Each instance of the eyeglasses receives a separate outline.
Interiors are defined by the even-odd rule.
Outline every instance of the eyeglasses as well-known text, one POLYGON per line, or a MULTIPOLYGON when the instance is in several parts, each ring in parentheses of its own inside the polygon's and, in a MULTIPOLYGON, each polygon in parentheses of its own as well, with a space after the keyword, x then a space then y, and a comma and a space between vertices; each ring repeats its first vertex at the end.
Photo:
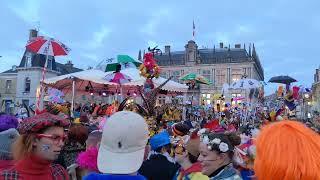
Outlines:
POLYGON ((36 134, 37 138, 41 138, 45 137, 51 139, 56 145, 60 143, 61 141, 64 142, 67 140, 67 135, 59 136, 60 135, 41 134, 37 134, 37 136, 36 134))

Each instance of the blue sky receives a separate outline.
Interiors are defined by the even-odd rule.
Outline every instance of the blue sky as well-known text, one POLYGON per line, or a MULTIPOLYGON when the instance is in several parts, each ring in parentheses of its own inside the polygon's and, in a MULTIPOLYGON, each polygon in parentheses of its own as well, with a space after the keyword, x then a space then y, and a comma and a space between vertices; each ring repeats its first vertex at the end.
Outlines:
MULTIPOLYGON (((217 47, 220 42, 233 45, 237 43, 255 43, 256 49, 265 71, 265 80, 267 81, 274 75, 290 75, 299 81, 298 85, 312 86, 314 70, 320 66, 319 54, 320 46, 320 0, 305 1, 273 0, 254 0, 196 1, 192 0, 176 1, 172 0, 152 1, 140 0, 114 1, 106 0, 102 1, 68 0, 38 0, 0 0, 0 18, 1 22, 0 35, 0 72, 6 70, 19 63, 28 39, 28 30, 39 26, 40 21, 40 34, 54 37, 69 46, 72 50, 67 57, 58 58, 58 61, 63 63, 70 59, 77 67, 85 68, 96 64, 105 58, 114 56, 118 54, 128 54, 136 58, 140 49, 146 49, 148 42, 157 43, 160 47, 169 44, 172 50, 183 50, 188 40, 192 39, 192 20, 195 19, 196 31, 196 36, 195 40, 199 47, 217 47)), ((268 84, 267 89, 269 93, 276 89, 276 85, 268 84)))

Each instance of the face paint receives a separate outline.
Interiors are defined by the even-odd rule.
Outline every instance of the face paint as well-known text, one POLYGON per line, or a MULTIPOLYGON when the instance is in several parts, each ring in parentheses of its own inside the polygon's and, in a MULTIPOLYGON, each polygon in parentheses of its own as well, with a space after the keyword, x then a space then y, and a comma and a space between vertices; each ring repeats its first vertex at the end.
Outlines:
POLYGON ((49 152, 49 150, 51 147, 51 145, 45 144, 43 145, 42 146, 42 151, 47 152, 49 152))

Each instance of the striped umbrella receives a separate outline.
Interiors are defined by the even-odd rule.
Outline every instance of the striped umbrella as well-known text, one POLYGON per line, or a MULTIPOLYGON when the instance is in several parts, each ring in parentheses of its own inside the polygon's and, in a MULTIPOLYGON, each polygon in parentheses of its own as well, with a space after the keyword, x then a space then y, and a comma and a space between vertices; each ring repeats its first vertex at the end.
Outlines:
POLYGON ((116 59, 115 58, 111 58, 104 61, 106 67, 105 70, 107 72, 111 71, 115 71, 118 64, 122 65, 121 66, 121 69, 130 68, 130 67, 134 68, 139 67, 142 63, 143 62, 134 59, 128 55, 118 55, 116 59))
POLYGON ((66 55, 68 54, 70 50, 67 46, 60 42, 52 38, 42 36, 38 36, 38 37, 32 39, 27 43, 26 48, 30 51, 39 54, 43 54, 49 56, 61 56, 66 55))
POLYGON ((211 85, 211 84, 210 80, 209 80, 203 76, 199 75, 195 73, 190 73, 180 78, 181 80, 186 81, 195 81, 197 83, 202 84, 211 85))
POLYGON ((48 56, 61 56, 66 55, 68 54, 70 50, 67 46, 60 42, 52 38, 41 36, 39 36, 32 39, 27 43, 26 48, 27 49, 32 52, 38 54, 42 54, 46 55, 45 65, 42 74, 42 80, 40 84, 40 88, 39 95, 38 97, 36 106, 39 111, 40 109, 40 104, 41 96, 43 93, 43 82, 45 78, 46 71, 48 60, 48 56))

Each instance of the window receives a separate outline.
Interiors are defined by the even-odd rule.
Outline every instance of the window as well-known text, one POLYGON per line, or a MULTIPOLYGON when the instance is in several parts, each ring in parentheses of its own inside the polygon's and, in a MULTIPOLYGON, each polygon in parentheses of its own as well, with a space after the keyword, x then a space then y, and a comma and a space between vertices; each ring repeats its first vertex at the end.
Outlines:
POLYGON ((31 81, 29 77, 28 76, 25 80, 25 92, 30 92, 31 81))
POLYGON ((162 72, 160 76, 164 78, 167 78, 167 72, 162 72))
POLYGON ((203 76, 209 80, 210 81, 212 81, 211 74, 211 70, 203 70, 202 72, 202 76, 203 76))
POLYGON ((11 92, 12 84, 12 80, 6 80, 6 84, 5 89, 6 87, 6 93, 10 93, 11 92))
POLYGON ((235 94, 232 94, 233 102, 232 100, 232 105, 238 105, 236 104, 241 103, 244 98, 243 98, 241 94, 237 93, 233 93, 235 94))
POLYGON ((248 78, 252 78, 251 67, 249 67, 248 70, 248 78))
POLYGON ((165 98, 167 97, 163 96, 158 96, 158 103, 157 104, 158 106, 166 104, 165 103, 165 98))
POLYGON ((25 56, 25 61, 26 59, 25 64, 26 62, 25 67, 32 67, 32 53, 31 52, 27 52, 25 56))
POLYGON ((232 82, 234 82, 240 80, 242 77, 242 69, 232 69, 232 82))
POLYGON ((180 71, 173 71, 172 76, 173 76, 172 80, 176 82, 179 82, 180 75, 180 71))
POLYGON ((48 58, 47 67, 48 69, 52 69, 52 56, 49 56, 48 58))
POLYGON ((222 86, 226 81, 226 70, 224 69, 217 69, 216 72, 216 82, 217 86, 222 86))
POLYGON ((211 94, 207 94, 206 93, 202 94, 201 100, 202 104, 202 105, 206 105, 211 104, 211 94))
POLYGON ((190 61, 194 61, 195 60, 195 56, 194 58, 195 55, 194 51, 190 50, 189 51, 189 55, 188 53, 189 57, 188 60, 190 61))

